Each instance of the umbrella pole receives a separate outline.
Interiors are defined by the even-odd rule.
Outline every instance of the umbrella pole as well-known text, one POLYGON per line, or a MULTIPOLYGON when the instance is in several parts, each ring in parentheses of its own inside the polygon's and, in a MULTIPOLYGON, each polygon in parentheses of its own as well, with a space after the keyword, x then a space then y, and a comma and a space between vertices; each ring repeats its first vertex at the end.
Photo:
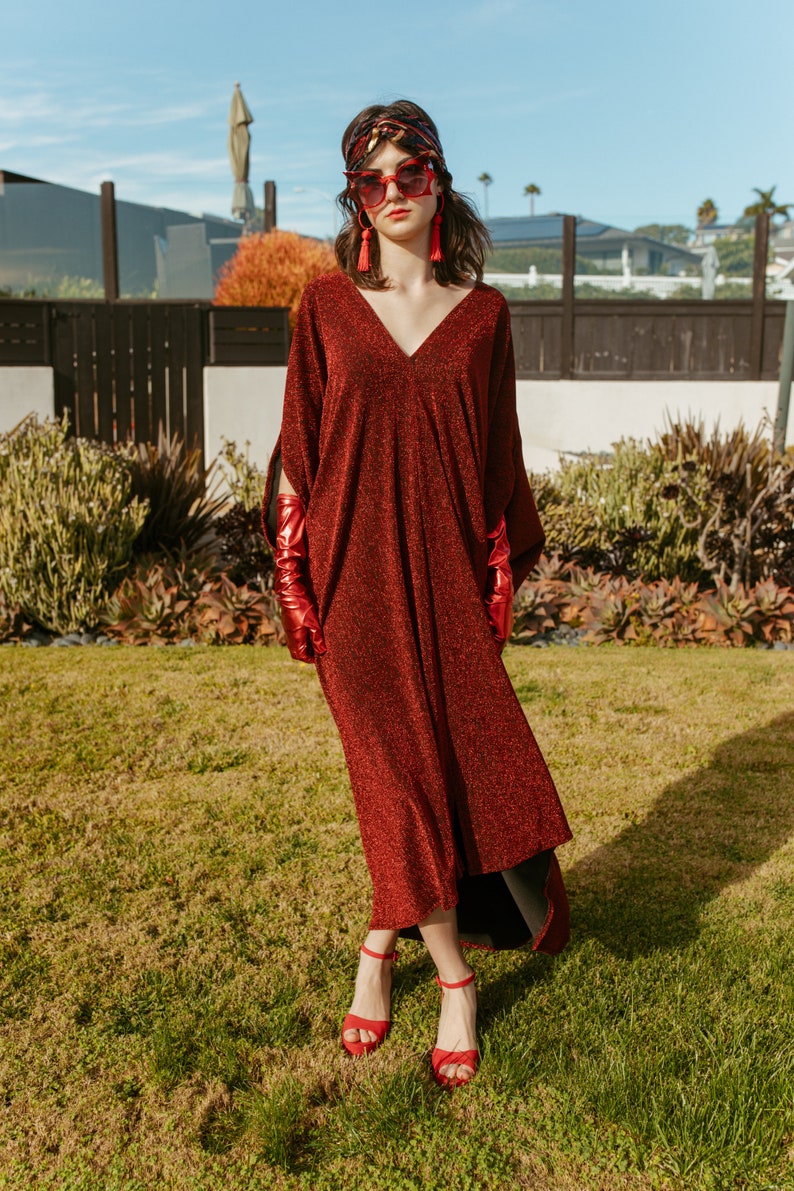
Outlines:
POLYGON ((264 185, 264 231, 265 233, 275 230, 277 225, 276 216, 276 183, 272 180, 267 180, 264 185))

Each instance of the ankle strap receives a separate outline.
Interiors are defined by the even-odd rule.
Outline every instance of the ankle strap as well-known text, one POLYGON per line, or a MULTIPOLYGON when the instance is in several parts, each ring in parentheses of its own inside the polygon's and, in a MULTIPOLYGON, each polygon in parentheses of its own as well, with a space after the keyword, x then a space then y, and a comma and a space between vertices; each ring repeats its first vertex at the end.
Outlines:
POLYGON ((448 989, 455 989, 466 986, 475 980, 475 973, 473 970, 469 976, 458 982, 445 982, 441 980, 440 976, 436 975, 435 979, 440 987, 448 989))
POLYGON ((371 950, 362 944, 360 948, 361 952, 373 958, 380 960, 396 960, 399 954, 397 949, 390 953, 380 954, 371 950))

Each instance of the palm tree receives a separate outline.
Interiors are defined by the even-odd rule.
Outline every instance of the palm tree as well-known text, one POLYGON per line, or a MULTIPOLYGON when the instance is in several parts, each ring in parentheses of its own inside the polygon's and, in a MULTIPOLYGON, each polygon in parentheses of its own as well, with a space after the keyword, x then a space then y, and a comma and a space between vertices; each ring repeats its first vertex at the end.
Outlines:
POLYGON ((484 213, 486 220, 488 217, 488 187, 493 183, 493 178, 487 172, 483 172, 477 179, 483 186, 484 200, 484 213))
POLYGON ((779 214, 788 220, 788 209, 793 204, 777 204, 774 200, 774 192, 777 186, 773 186, 767 192, 758 188, 752 188, 759 197, 756 202, 747 206, 743 212, 744 216, 756 216, 767 212, 772 219, 779 214))
POLYGON ((541 189, 536 184, 532 183, 525 186, 523 194, 530 196, 530 213, 531 217, 534 217, 534 197, 541 194, 541 189))
POLYGON ((712 199, 706 198, 697 210, 697 219, 699 228, 705 227, 716 222, 718 215, 718 210, 712 199))

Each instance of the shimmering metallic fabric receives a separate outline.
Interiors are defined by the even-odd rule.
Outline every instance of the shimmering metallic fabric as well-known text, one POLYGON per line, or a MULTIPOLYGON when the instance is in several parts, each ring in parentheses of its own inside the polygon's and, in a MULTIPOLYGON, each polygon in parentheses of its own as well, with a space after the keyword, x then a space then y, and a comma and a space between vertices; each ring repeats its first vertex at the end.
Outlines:
POLYGON ((282 624, 291 656, 297 660, 311 662, 326 649, 313 600, 307 589, 306 578, 305 509, 300 497, 289 494, 278 494, 277 499, 277 534, 274 555, 275 572, 274 589, 280 601, 282 624))
POLYGON ((490 551, 488 561, 488 570, 484 600, 486 610, 496 642, 503 647, 511 635, 513 619, 513 598, 512 575, 510 565, 510 548, 507 536, 504 516, 489 535, 490 551))
MULTIPOLYGON (((410 929, 437 907, 450 908, 465 896, 477 914, 485 905, 469 882, 496 880, 511 907, 517 906, 500 874, 536 857, 540 899, 548 911, 541 934, 550 931, 555 908, 546 894, 551 850, 571 837, 557 792, 496 649, 485 605, 490 533, 504 516, 515 588, 538 560, 544 538, 523 465, 516 410, 514 364, 507 304, 499 292, 479 282, 409 357, 400 349, 349 277, 340 272, 317 278, 304 292, 291 348, 281 434, 270 462, 264 505, 267 528, 274 484, 281 466, 306 507, 307 562, 327 650, 317 661, 317 674, 341 735, 374 892, 371 929, 410 929)), ((516 909, 517 926, 510 938, 541 938, 516 909)), ((488 946, 496 936, 486 921, 477 936, 488 946)))

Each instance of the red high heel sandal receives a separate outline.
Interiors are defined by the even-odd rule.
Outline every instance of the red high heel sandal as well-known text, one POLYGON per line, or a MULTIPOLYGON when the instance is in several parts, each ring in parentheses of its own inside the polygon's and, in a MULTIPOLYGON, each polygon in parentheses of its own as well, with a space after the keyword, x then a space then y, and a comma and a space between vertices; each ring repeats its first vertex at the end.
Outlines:
MULTIPOLYGON (((390 1027, 390 1021, 372 1021, 350 1013, 344 1019, 342 1030, 342 1044, 345 1050, 352 1055, 357 1056, 370 1053, 383 1043, 390 1027), (376 1040, 367 1042, 345 1040, 344 1032, 351 1029, 367 1030, 376 1034, 376 1040)), ((396 960, 399 954, 396 950, 390 953, 380 954, 373 951, 362 945, 360 949, 364 954, 379 960, 396 960)))
MULTIPOLYGON (((479 1050, 453 1051, 445 1051, 435 1047, 432 1053, 431 1062, 435 1080, 442 1087, 454 1088, 471 1082, 478 1069, 479 1059, 479 1050), (451 1064, 458 1064, 472 1068, 473 1074, 469 1078, 452 1077, 442 1074, 440 1069, 451 1064)), ((442 989, 454 989, 463 987, 471 983, 476 979, 473 971, 468 977, 458 982, 452 983, 443 982, 437 974, 436 981, 442 989)))

